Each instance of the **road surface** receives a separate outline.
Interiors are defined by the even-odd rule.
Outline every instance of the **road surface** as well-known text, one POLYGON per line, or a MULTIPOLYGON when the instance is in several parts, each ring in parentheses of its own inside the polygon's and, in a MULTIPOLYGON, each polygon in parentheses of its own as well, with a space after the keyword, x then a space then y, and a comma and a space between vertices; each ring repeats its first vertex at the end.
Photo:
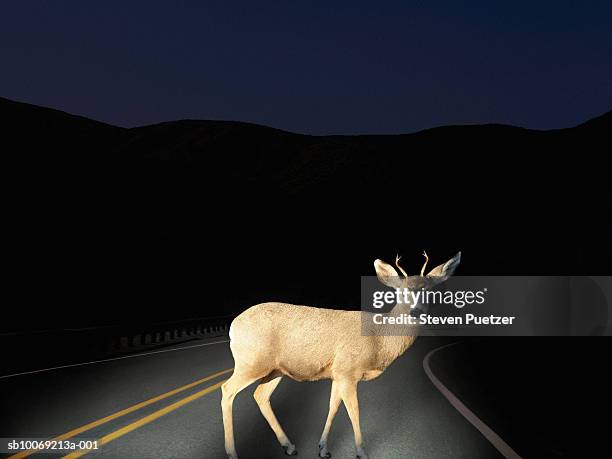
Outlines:
MULTIPOLYGON (((96 450, 83 455, 89 458, 225 458, 219 386, 231 373, 233 362, 228 343, 220 338, 183 343, 183 349, 169 348, 157 353, 0 379, 0 438, 53 438, 94 439, 103 444, 96 450)), ((378 379, 359 384, 360 407, 366 450, 372 458, 499 458, 500 454, 447 400, 432 383, 423 370, 423 360, 428 352, 448 342, 423 336, 378 379)), ((279 420, 302 458, 317 457, 317 444, 327 415, 330 381, 299 383, 284 378, 272 397, 272 404, 279 420)), ((252 397, 254 385, 239 393, 234 404, 234 418, 237 449, 241 458, 286 458, 252 397)), ((329 449, 334 458, 355 458, 352 429, 345 410, 341 408, 334 422, 329 439, 329 449)))

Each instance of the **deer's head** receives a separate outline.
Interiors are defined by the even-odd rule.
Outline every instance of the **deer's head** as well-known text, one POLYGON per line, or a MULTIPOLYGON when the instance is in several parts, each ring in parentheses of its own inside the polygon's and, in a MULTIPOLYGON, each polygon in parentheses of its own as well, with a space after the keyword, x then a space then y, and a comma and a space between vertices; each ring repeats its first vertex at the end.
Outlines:
POLYGON ((384 262, 379 259, 375 260, 374 265, 378 279, 386 286, 396 289, 402 289, 406 288, 410 290, 422 289, 427 289, 443 282, 450 278, 460 262, 461 256, 461 252, 459 252, 452 258, 446 262, 432 269, 429 273, 425 274, 429 258, 424 251, 425 260, 424 264, 419 275, 409 276, 399 264, 400 256, 396 257, 395 265, 404 276, 400 276, 393 266, 384 262))

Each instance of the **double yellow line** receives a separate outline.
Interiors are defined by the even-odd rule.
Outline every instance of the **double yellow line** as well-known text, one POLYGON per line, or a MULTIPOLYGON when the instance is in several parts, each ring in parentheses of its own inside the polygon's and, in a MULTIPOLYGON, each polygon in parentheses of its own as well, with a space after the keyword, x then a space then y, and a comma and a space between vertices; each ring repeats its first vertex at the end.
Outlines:
MULTIPOLYGON (((199 385, 205 382, 226 374, 232 371, 233 367, 213 374, 193 382, 124 409, 105 417, 82 426, 60 435, 51 440, 60 441, 69 439, 75 436, 152 404, 199 385)), ((197 392, 148 415, 121 428, 103 437, 98 440, 98 446, 102 446, 167 414, 205 395, 218 389, 227 380, 223 380, 197 392)), ((27 457, 37 452, 37 450, 22 451, 6 459, 18 459, 27 457)), ((72 459, 80 457, 91 451, 89 450, 77 450, 64 457, 64 459, 72 459)))

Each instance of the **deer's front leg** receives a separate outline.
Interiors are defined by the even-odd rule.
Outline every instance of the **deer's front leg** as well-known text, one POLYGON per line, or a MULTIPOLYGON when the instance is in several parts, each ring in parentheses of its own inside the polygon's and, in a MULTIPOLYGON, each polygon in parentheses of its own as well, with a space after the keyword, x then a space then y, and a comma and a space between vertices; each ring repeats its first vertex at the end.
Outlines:
POLYGON ((359 418, 359 411, 357 393, 357 381, 353 380, 344 380, 339 383, 340 395, 345 405, 353 427, 356 447, 357 459, 368 459, 368 455, 364 450, 359 418))
POLYGON ((332 382, 330 400, 329 406, 329 410, 327 418, 323 432, 319 444, 319 458, 330 458, 331 456, 327 448, 327 440, 332 423, 335 416, 339 407, 341 399, 339 391, 337 382, 333 381, 332 382))

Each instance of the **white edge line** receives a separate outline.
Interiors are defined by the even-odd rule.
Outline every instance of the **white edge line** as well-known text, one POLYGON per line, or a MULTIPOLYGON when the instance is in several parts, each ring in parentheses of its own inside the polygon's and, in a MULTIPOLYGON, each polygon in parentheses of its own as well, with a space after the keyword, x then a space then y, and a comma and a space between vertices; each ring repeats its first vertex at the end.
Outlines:
POLYGON ((86 362, 58 366, 35 370, 0 376, 0 379, 4 379, 19 376, 33 374, 55 370, 69 368, 113 361, 139 357, 170 352, 194 348, 230 342, 228 340, 219 341, 187 346, 176 348, 154 351, 143 353, 129 355, 86 362))
POLYGON ((430 368, 429 363, 431 356, 435 353, 443 349, 460 343, 460 341, 439 347, 429 352, 425 357, 423 361, 423 367, 426 374, 434 385, 457 411, 465 418, 494 446, 505 458, 514 459, 522 459, 496 432, 495 432, 480 419, 446 387, 442 383, 433 373, 430 368))

